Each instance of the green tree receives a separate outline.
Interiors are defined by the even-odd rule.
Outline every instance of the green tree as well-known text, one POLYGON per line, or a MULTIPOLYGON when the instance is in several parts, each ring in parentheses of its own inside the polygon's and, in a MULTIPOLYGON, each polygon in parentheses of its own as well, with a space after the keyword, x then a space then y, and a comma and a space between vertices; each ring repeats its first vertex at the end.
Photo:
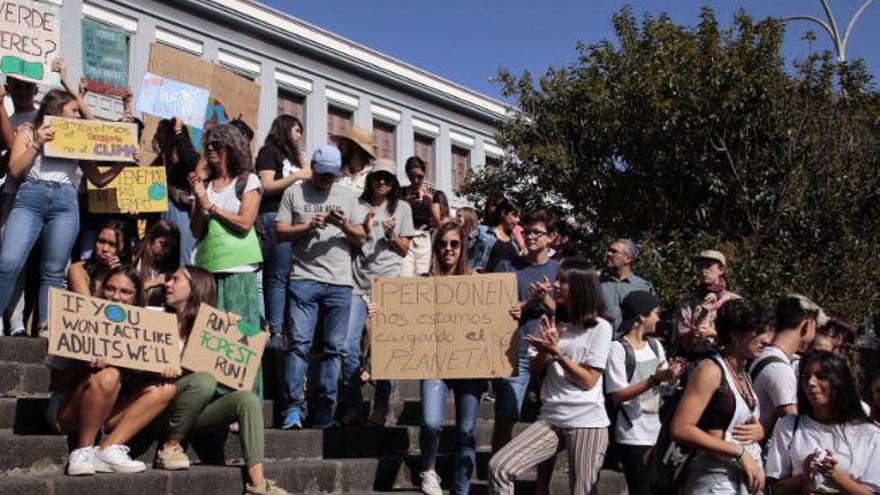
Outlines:
POLYGON ((806 292, 839 314, 860 320, 880 310, 880 197, 880 127, 878 95, 861 61, 838 63, 830 52, 815 54, 788 69, 780 53, 784 24, 771 20, 757 22, 740 11, 729 27, 721 27, 710 9, 704 8, 696 27, 678 26, 665 15, 637 20, 627 7, 612 18, 616 39, 578 46, 575 62, 549 70, 537 80, 527 72, 518 77, 503 71, 498 75, 504 95, 515 100, 520 112, 515 118, 499 125, 499 141, 510 153, 502 168, 475 174, 463 191, 476 199, 501 192, 529 207, 545 207, 578 219, 583 228, 585 250, 598 261, 608 239, 624 236, 642 241, 645 248, 637 270, 656 283, 667 302, 694 286, 694 271, 687 255, 704 248, 721 248, 732 261, 730 270, 736 291, 768 301, 788 291, 806 292))

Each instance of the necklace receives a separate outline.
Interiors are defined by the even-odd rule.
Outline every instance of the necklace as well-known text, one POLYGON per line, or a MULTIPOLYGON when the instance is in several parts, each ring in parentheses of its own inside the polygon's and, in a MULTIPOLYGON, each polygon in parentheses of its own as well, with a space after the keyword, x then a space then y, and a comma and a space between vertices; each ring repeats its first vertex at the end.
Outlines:
POLYGON ((748 382, 748 378, 744 370, 735 368, 730 362, 729 358, 724 358, 725 362, 730 370, 731 370, 735 385, 740 395, 746 403, 747 407, 751 410, 755 408, 756 400, 752 392, 748 382))

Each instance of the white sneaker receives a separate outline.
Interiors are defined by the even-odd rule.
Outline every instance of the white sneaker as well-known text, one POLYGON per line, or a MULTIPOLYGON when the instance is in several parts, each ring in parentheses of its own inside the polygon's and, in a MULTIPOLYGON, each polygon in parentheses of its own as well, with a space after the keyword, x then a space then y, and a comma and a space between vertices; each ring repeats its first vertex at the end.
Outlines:
POLYGON ((420 473, 421 481, 421 490, 424 495, 444 495, 440 486, 441 479, 435 470, 428 470, 420 473))
POLYGON ((73 450, 69 455, 67 469, 67 474, 73 476, 94 475, 96 471, 93 463, 97 447, 90 446, 73 450))
POLYGON ((118 473, 133 473, 145 471, 147 468, 144 462, 131 459, 128 454, 130 450, 128 446, 115 444, 102 449, 96 448, 94 463, 94 468, 96 472, 107 473, 113 472, 118 473))

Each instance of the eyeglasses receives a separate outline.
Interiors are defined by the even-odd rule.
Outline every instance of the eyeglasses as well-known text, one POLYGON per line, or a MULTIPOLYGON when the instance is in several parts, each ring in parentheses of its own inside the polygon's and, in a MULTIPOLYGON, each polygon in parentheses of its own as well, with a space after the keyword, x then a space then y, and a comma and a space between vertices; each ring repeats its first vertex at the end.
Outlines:
POLYGON ((439 244, 440 247, 443 248, 459 249, 461 245, 461 242, 457 240, 453 240, 451 241, 440 241, 439 244))
POLYGON ((610 247, 607 251, 608 254, 622 254, 626 255, 627 253, 623 251, 617 249, 611 248, 610 247))
POLYGON ((411 173, 410 175, 409 173, 409 178, 411 181, 415 181, 422 180, 425 178, 425 174, 421 174, 411 173))
POLYGON ((545 236, 549 234, 547 231, 537 230, 528 229, 524 229, 523 231, 523 235, 527 237, 538 237, 545 236))

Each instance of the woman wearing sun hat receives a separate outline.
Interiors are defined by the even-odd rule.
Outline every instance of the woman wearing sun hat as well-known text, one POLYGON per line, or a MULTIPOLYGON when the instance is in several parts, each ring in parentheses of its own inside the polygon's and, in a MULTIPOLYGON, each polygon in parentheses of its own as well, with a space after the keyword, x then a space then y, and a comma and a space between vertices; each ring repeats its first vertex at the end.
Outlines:
POLYGON ((373 147, 373 136, 371 130, 357 126, 353 126, 342 134, 336 136, 342 156, 343 171, 337 182, 352 189, 359 196, 364 192, 367 176, 372 170, 372 162, 376 157, 373 147))

